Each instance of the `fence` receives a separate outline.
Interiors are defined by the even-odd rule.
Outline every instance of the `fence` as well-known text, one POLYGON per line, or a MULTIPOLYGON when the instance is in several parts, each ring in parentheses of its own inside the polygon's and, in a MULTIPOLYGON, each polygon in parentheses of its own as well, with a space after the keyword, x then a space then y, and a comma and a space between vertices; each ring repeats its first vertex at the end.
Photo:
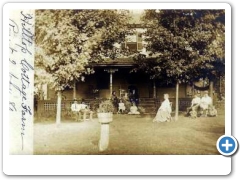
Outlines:
MULTIPOLYGON (((57 101, 55 100, 38 100, 40 101, 36 101, 35 108, 36 106, 35 110, 37 117, 55 117, 57 108, 57 101)), ((62 100, 61 105, 62 115, 69 115, 71 112, 71 106, 73 102, 73 100, 62 100)), ((186 108, 190 106, 191 106, 191 99, 189 98, 180 98, 179 101, 179 111, 186 111, 186 108)), ((88 105, 89 105, 92 110, 95 111, 98 106, 99 102, 99 100, 95 99, 88 99, 84 102, 88 105)), ((155 108, 157 109, 160 107, 161 103, 162 102, 158 99, 155 99, 155 108)), ((169 100, 171 101, 173 106, 172 106, 174 111, 175 107, 175 98, 170 98, 169 100)))
MULTIPOLYGON (((56 116, 57 104, 57 100, 39 100, 35 102, 37 104, 34 104, 35 108, 35 114, 37 118, 46 117, 54 117, 56 116)), ((68 115, 66 116, 68 116, 72 114, 71 111, 71 105, 75 102, 72 100, 62 100, 61 103, 61 108, 62 116, 68 115)), ((91 110, 96 111, 97 106, 98 108, 99 101, 101 101, 101 99, 87 99, 83 102, 89 106, 91 110)))

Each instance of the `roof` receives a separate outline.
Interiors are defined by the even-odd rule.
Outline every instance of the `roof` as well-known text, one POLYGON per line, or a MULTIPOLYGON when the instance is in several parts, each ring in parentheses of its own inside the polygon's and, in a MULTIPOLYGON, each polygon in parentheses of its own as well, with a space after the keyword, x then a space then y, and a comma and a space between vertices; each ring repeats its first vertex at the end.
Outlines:
POLYGON ((120 66, 125 67, 131 67, 135 65, 136 64, 132 58, 122 58, 112 59, 108 58, 104 60, 104 61, 96 63, 92 63, 91 65, 97 67, 102 67, 111 66, 122 67, 120 66))

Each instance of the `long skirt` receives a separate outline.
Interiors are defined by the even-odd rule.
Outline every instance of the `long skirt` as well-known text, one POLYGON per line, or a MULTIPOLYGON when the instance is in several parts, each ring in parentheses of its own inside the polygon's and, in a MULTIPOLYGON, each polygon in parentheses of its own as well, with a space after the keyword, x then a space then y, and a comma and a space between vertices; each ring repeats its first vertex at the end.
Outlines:
POLYGON ((153 122, 165 122, 171 119, 171 116, 169 112, 161 110, 159 110, 156 115, 156 116, 153 120, 153 122))

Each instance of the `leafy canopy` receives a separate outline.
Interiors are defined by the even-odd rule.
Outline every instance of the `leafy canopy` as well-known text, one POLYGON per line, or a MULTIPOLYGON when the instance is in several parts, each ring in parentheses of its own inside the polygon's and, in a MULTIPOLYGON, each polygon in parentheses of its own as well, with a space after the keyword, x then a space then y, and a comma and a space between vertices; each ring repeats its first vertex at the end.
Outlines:
POLYGON ((224 10, 146 10, 143 19, 148 27, 149 27, 145 35, 146 37, 145 41, 148 41, 147 49, 149 53, 149 57, 139 54, 135 59, 138 65, 135 71, 142 70, 148 73, 152 79, 161 79, 170 82, 188 82, 204 77, 212 78, 217 77, 222 74, 224 74, 225 60, 225 14, 224 10))
POLYGON ((40 84, 41 79, 47 79, 48 83, 52 84, 55 90, 62 90, 73 85, 73 82, 77 81, 89 73, 94 73, 94 70, 90 68, 85 68, 92 62, 99 62, 105 57, 110 57, 114 56, 114 43, 123 41, 125 37, 125 33, 127 29, 126 23, 129 17, 127 10, 36 10, 36 23, 35 27, 36 43, 35 64, 36 68, 36 78, 40 84))

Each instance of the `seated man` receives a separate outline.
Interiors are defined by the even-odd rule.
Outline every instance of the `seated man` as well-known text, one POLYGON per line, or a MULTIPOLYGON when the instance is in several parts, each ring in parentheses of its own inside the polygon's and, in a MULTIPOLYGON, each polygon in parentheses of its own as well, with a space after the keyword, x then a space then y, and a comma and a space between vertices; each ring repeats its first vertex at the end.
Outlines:
POLYGON ((186 115, 188 116, 192 114, 192 113, 190 112, 195 111, 196 116, 197 115, 201 100, 199 96, 199 94, 195 94, 193 99, 192 100, 191 105, 192 106, 187 108, 187 112, 186 115))
POLYGON ((118 113, 123 113, 126 109, 125 105, 121 99, 120 102, 118 104, 118 113))
POLYGON ((207 117, 209 108, 212 104, 212 98, 208 96, 208 91, 204 91, 204 94, 202 98, 201 99, 200 103, 201 115, 202 115, 204 114, 204 110, 205 112, 205 117, 206 115, 207 117))
POLYGON ((71 110, 75 115, 76 121, 80 120, 79 119, 79 116, 80 106, 77 102, 76 98, 71 106, 71 110))
POLYGON ((88 120, 86 118, 88 112, 89 114, 89 119, 92 120, 92 115, 93 113, 90 109, 88 105, 86 105, 83 101, 80 105, 80 114, 83 113, 83 121, 88 120))
POLYGON ((136 115, 141 113, 139 112, 137 107, 135 103, 133 103, 133 104, 130 108, 130 112, 127 114, 136 115))

